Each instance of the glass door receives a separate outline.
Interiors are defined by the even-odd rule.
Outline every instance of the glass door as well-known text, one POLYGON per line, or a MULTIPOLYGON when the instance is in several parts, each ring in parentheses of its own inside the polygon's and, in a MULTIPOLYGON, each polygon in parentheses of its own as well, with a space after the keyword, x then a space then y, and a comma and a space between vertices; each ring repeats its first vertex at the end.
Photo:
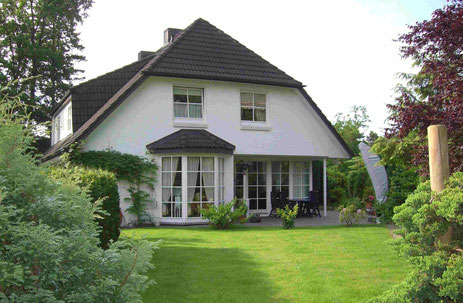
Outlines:
POLYGON ((267 171, 266 162, 260 161, 252 161, 248 162, 238 161, 235 166, 235 196, 239 199, 248 199, 249 212, 263 212, 267 210, 267 182, 266 177, 267 171))

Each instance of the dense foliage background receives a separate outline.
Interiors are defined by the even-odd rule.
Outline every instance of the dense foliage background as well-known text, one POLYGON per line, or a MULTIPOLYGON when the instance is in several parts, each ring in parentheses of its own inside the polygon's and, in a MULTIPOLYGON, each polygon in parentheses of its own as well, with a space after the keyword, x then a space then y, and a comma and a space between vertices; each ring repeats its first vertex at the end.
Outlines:
POLYGON ((81 189, 73 178, 60 178, 59 182, 49 177, 46 168, 38 165, 38 161, 30 151, 33 137, 27 126, 27 117, 16 114, 21 103, 4 96, 0 101, 0 292, 0 301, 5 302, 141 302, 139 293, 150 283, 144 273, 152 267, 151 262, 152 252, 158 243, 139 240, 128 241, 124 240, 110 244, 106 250, 100 247, 97 223, 93 220, 101 211, 98 204, 94 204, 86 191, 81 189))

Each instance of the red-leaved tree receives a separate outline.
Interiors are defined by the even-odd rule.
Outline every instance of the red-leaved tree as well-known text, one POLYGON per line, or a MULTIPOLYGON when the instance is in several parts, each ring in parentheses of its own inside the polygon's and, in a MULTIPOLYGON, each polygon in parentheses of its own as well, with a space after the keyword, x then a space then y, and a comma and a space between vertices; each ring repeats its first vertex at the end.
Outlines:
POLYGON ((391 112, 389 119, 391 127, 386 130, 386 137, 396 136, 403 138, 416 131, 423 139, 416 147, 413 156, 413 164, 422 167, 425 175, 428 170, 428 157, 426 141, 426 133, 428 125, 439 124, 446 125, 448 129, 449 145, 450 172, 463 171, 463 0, 451 0, 444 8, 434 11, 431 19, 409 26, 410 32, 400 36, 398 41, 404 44, 401 51, 403 57, 412 59, 421 70, 415 75, 402 75, 408 80, 407 85, 399 85, 395 104, 387 105, 391 112))

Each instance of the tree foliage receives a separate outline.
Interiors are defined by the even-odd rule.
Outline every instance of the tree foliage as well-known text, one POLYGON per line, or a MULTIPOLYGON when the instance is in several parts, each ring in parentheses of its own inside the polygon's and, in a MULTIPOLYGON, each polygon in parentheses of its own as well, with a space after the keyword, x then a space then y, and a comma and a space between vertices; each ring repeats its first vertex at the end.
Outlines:
POLYGON ((409 27, 409 32, 400 36, 399 41, 404 44, 401 50, 402 56, 413 60, 414 64, 420 71, 416 74, 402 74, 403 79, 407 80, 407 85, 397 85, 398 96, 395 103, 387 106, 391 112, 390 118, 391 125, 386 134, 390 137, 406 138, 410 133, 416 132, 422 140, 415 142, 412 161, 413 165, 420 168, 425 175, 428 170, 428 156, 425 138, 428 125, 441 124, 448 126, 450 168, 452 172, 463 170, 463 0, 452 0, 444 8, 434 11, 431 19, 419 22, 409 27))
POLYGON ((371 302, 463 302, 463 296, 463 173, 459 172, 451 176, 446 188, 440 193, 431 192, 429 181, 420 184, 417 190, 407 198, 406 202, 395 209, 394 222, 402 228, 395 232, 402 237, 395 240, 394 246, 399 253, 411 262, 413 269, 405 281, 371 302), (450 226, 453 230, 453 236, 451 241, 447 243, 441 243, 441 238, 448 230, 450 226))
POLYGON ((353 106, 350 112, 346 114, 340 113, 336 114, 334 126, 338 132, 353 152, 355 156, 360 154, 358 144, 363 141, 361 140, 365 137, 364 132, 370 120, 365 106, 353 106))
POLYGON ((75 63, 86 59, 77 53, 83 49, 76 28, 87 16, 86 11, 92 6, 93 0, 64 0, 60 1, 52 0, 0 0, 0 86, 17 79, 32 78, 28 81, 19 82, 10 89, 14 92, 23 92, 22 102, 36 106, 32 113, 32 119, 38 122, 43 122, 48 120, 47 114, 68 89, 71 81, 75 79, 80 70, 75 69, 75 63))
POLYGON ((130 241, 125 240, 112 243, 106 251, 99 247, 98 232, 94 217, 99 208, 92 203, 90 197, 72 179, 62 179, 60 183, 48 177, 44 167, 38 165, 37 158, 29 151, 33 138, 30 129, 23 127, 28 125, 26 117, 17 115, 19 103, 5 97, 0 99, 0 289, 0 302, 141 302, 140 292, 148 286, 148 278, 142 274, 151 268, 152 251, 156 243, 138 240, 130 241))

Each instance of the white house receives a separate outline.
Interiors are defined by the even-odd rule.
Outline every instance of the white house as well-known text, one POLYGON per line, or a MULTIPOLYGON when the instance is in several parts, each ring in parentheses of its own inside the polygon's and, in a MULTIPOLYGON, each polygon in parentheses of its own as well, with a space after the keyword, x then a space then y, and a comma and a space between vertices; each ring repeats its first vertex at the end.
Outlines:
MULTIPOLYGON (((149 210, 153 216, 160 217, 163 223, 184 224, 202 221, 199 209, 237 197, 245 199, 251 212, 267 214, 271 211, 271 190, 281 190, 296 198, 306 197, 313 186, 312 161, 324 161, 324 200, 326 216, 326 159, 351 158, 352 152, 304 89, 303 85, 203 19, 199 19, 183 30, 168 28, 164 34, 165 45, 156 52, 141 51, 136 62, 74 87, 67 93, 53 113, 52 147, 45 153, 44 159, 56 158, 74 142, 84 140, 84 150, 104 150, 109 148, 122 152, 153 158, 160 166, 153 205, 149 210)), ((124 186, 120 184, 121 199, 128 196, 124 186)), ((122 211, 129 206, 121 201, 122 211)), ((130 215, 124 214, 130 221, 130 215)))

